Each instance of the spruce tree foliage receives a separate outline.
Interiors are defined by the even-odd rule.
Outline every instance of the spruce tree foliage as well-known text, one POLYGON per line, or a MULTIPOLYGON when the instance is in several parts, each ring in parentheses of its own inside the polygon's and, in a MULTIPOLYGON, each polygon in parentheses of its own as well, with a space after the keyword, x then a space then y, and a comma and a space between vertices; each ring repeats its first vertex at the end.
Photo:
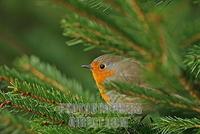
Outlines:
MULTIPOLYGON (((122 128, 111 128, 103 127, 97 128, 90 126, 78 128, 69 126, 69 120, 71 116, 79 118, 84 115, 79 112, 69 113, 60 109, 61 105, 67 103, 79 104, 92 103, 97 103, 100 101, 93 98, 97 97, 83 88, 80 83, 73 79, 67 77, 53 65, 44 62, 35 56, 23 56, 16 59, 11 68, 3 64, 0 68, 0 131, 3 133, 62 133, 164 133, 200 133, 200 127, 200 50, 200 4, 199 0, 178 0, 176 1, 170 0, 74 0, 49 0, 53 5, 61 7, 66 13, 61 22, 61 26, 63 30, 63 36, 66 36, 66 43, 68 46, 83 45, 85 51, 102 51, 102 53, 110 53, 126 57, 135 59, 144 65, 143 76, 148 83, 148 87, 139 87, 136 85, 118 82, 107 83, 107 88, 114 89, 131 97, 138 97, 151 107, 151 111, 145 116, 141 116, 129 115, 128 127, 122 128)), ((128 116, 117 112, 89 114, 85 114, 84 117, 102 117, 105 119, 112 117, 120 118, 128 116)), ((0 46, 2 50, 6 49, 5 45, 0 46)), ((10 49, 8 53, 13 53, 10 49)))

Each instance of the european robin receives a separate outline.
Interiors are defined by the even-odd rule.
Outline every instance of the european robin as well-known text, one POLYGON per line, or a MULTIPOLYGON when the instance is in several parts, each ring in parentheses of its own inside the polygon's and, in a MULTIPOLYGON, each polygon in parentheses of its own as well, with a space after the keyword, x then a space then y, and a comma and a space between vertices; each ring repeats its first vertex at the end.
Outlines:
POLYGON ((105 101, 105 102, 109 104, 116 103, 132 103, 139 102, 140 99, 136 97, 130 97, 126 95, 120 93, 115 90, 107 90, 105 86, 105 83, 111 81, 117 81, 130 83, 141 86, 145 85, 142 76, 141 77, 142 66, 140 63, 133 59, 127 58, 120 56, 108 54, 107 54, 100 56, 95 59, 88 65, 82 65, 82 67, 90 69, 92 71, 93 77, 99 90, 102 97, 105 101))

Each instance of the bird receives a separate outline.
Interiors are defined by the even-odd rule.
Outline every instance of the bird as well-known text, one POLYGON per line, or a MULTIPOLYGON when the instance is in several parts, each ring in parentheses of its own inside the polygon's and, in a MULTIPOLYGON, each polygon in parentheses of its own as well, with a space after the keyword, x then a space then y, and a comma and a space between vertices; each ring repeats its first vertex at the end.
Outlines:
MULTIPOLYGON (((139 86, 146 86, 146 84, 142 75, 143 65, 136 60, 132 58, 126 58, 122 56, 109 54, 105 54, 96 58, 89 64, 85 64, 80 66, 82 67, 91 70, 94 79, 99 90, 100 94, 103 99, 107 104, 112 105, 118 103, 122 104, 131 103, 136 103, 140 104, 141 102, 141 98, 137 97, 131 97, 127 95, 123 94, 116 90, 108 90, 105 85, 108 82, 116 81, 133 84, 139 86)), ((141 110, 143 109, 141 105, 141 110)))

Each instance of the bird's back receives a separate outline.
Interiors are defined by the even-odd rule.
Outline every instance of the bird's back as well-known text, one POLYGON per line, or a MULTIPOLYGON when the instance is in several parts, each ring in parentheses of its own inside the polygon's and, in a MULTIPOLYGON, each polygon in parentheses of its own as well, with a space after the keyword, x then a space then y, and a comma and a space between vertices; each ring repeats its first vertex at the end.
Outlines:
POLYGON ((115 74, 114 76, 109 78, 108 80, 114 81, 127 82, 125 83, 135 84, 141 86, 139 85, 144 85, 144 83, 142 73, 142 67, 143 69, 142 65, 135 60, 133 59, 128 58, 121 60, 115 63, 115 68, 114 66, 115 74))

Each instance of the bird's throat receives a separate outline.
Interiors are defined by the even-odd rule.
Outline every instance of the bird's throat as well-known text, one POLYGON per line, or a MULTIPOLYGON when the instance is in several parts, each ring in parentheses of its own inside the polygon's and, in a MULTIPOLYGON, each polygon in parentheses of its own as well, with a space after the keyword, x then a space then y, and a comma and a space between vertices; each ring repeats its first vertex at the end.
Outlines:
POLYGON ((107 91, 105 87, 104 82, 105 82, 107 78, 112 77, 114 73, 114 71, 109 71, 99 72, 94 69, 92 72, 94 78, 97 86, 103 99, 107 102, 105 103, 109 103, 110 102, 110 98, 107 94, 106 95, 107 91))
POLYGON ((96 83, 99 90, 101 96, 107 104, 108 103, 110 102, 110 98, 107 94, 107 89, 106 91, 105 87, 103 83, 96 83))

